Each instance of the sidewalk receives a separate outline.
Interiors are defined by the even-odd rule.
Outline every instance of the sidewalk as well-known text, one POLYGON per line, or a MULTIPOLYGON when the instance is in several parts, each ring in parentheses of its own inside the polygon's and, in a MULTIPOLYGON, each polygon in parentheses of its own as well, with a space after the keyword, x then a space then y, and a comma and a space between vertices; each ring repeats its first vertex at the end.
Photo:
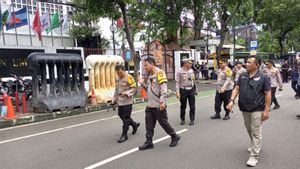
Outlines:
MULTIPOLYGON (((10 127, 27 124, 38 122, 55 119, 71 116, 88 113, 102 110, 106 110, 108 108, 108 104, 101 104, 93 106, 89 105, 85 106, 87 107, 70 110, 62 111, 58 111, 50 113, 32 113, 34 112, 24 114, 21 112, 16 113, 16 118, 14 119, 8 120, 0 118, 0 128, 5 128, 10 127)), ((215 80, 199 80, 195 83, 197 83, 197 90, 201 92, 201 91, 205 91, 210 90, 215 87, 215 80)), ((168 87, 169 91, 168 93, 169 97, 173 97, 175 93, 176 81, 171 79, 168 83, 168 87)), ((134 100, 134 104, 136 104, 144 102, 145 100, 141 98, 135 98, 134 100)), ((31 109, 26 109, 29 110, 31 109)))

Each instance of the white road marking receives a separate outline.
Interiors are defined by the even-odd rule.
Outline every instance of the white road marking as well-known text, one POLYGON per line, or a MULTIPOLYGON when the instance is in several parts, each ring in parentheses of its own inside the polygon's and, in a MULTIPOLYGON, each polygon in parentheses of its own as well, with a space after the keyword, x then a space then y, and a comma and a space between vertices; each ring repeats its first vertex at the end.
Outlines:
MULTIPOLYGON (((138 147, 132 149, 122 153, 109 158, 94 164, 85 168, 86 169, 93 169, 101 166, 108 163, 125 156, 135 152, 139 150, 138 147)), ((167 136, 160 138, 156 140, 153 142, 154 144, 160 142, 169 138, 171 136, 167 136)), ((188 131, 188 129, 183 129, 177 132, 176 133, 178 134, 188 131)))
MULTIPOLYGON (((1 144, 7 143, 20 140, 29 138, 38 136, 43 135, 60 131, 67 129, 69 129, 77 127, 91 124, 112 119, 118 118, 118 116, 113 116, 109 117, 101 119, 91 121, 78 124, 64 127, 47 131, 33 134, 19 137, 6 140, 0 141, 0 145, 1 144)), ((141 110, 140 110, 132 112, 132 114, 139 113, 137 112, 142 112, 145 110, 143 109, 141 110)), ((180 103, 178 102, 174 102, 176 103, 167 104, 170 105, 174 105, 180 103)), ((203 97, 199 97, 199 99, 205 98, 210 96, 205 96, 203 97)), ((38 124, 39 123, 35 123, 31 125, 38 124)), ((84 115, 88 115, 89 113, 88 114, 84 114, 84 115)), ((0 130, 0 131, 4 131, 2 130, 0 130)), ((57 120, 59 119, 54 119, 57 120)), ((11 129, 14 127, 10 128, 11 129)), ((42 123, 41 121, 40 123, 42 123)))

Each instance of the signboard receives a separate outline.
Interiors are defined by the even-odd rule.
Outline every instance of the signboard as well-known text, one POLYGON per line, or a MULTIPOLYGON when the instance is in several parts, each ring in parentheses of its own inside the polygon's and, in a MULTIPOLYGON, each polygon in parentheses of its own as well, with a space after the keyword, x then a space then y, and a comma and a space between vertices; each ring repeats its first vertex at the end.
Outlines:
POLYGON ((27 66, 27 57, 32 53, 36 52, 40 52, 44 53, 44 50, 42 49, 28 49, 8 48, 10 49, 5 48, 1 48, 0 51, 0 76, 3 77, 12 77, 11 74, 14 74, 18 76, 31 76, 31 74, 27 66))
POLYGON ((250 48, 257 48, 257 41, 251 41, 250 46, 250 48))
POLYGON ((255 50, 251 50, 250 53, 250 55, 256 55, 257 53, 257 51, 255 50))
POLYGON ((125 62, 128 62, 132 60, 133 59, 133 55, 130 49, 126 49, 124 52, 123 59, 124 57, 125 62))

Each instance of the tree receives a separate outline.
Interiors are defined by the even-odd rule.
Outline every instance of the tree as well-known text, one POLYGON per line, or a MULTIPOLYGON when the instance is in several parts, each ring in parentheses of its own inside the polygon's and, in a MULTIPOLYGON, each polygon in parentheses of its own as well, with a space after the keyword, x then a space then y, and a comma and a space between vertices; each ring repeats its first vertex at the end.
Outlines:
POLYGON ((287 35, 298 27, 299 27, 300 23, 299 16, 300 18, 300 3, 295 1, 291 1, 271 0, 264 0, 263 3, 263 7, 258 13, 257 21, 262 24, 266 24, 265 29, 266 30, 270 31, 272 35, 276 38, 279 44, 280 50, 280 56, 281 54, 282 56, 285 51, 285 46, 287 38, 287 35))
POLYGON ((91 15, 87 12, 85 11, 80 11, 82 12, 77 12, 73 15, 71 19, 78 24, 72 26, 70 30, 70 36, 75 39, 77 39, 78 43, 84 45, 82 46, 88 47, 90 42, 97 31, 97 28, 93 27, 93 23, 95 23, 98 21, 98 17, 95 17, 91 15))
POLYGON ((133 38, 131 28, 129 24, 129 20, 127 12, 127 5, 132 4, 137 1, 131 0, 100 0, 102 1, 96 0, 75 0, 76 3, 80 4, 84 4, 87 6, 87 10, 94 15, 100 17, 107 17, 111 18, 116 19, 121 15, 123 19, 124 23, 124 29, 126 34, 126 38, 128 42, 130 49, 132 52, 134 56, 133 55, 134 65, 134 76, 137 81, 139 69, 140 56, 135 54, 135 50, 133 38))

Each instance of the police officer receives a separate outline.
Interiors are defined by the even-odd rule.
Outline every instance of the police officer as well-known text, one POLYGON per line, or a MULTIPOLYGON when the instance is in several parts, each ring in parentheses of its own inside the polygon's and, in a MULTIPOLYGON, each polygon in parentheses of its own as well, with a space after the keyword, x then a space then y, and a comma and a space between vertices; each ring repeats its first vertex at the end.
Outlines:
POLYGON ((115 92, 113 98, 112 104, 118 104, 118 114, 123 123, 123 131, 121 137, 117 140, 119 141, 116 142, 121 143, 127 140, 129 140, 128 139, 127 133, 130 125, 133 129, 132 134, 134 135, 137 131, 138 128, 140 124, 133 121, 131 117, 132 108, 133 100, 133 95, 136 91, 136 83, 134 79, 131 75, 126 73, 123 65, 116 65, 115 69, 117 75, 115 85, 116 83, 115 92))
POLYGON ((220 116, 222 102, 224 102, 223 105, 226 112, 225 116, 224 116, 223 120, 227 120, 230 119, 229 112, 230 114, 230 110, 226 108, 226 106, 229 102, 229 101, 234 84, 232 79, 233 73, 231 69, 227 66, 227 61, 225 60, 220 60, 219 63, 220 69, 218 70, 217 77, 217 82, 215 100, 215 115, 211 116, 211 119, 218 119, 222 118, 220 116))
POLYGON ((273 109, 279 109, 280 107, 280 106, 275 95, 277 87, 279 86, 279 91, 282 91, 283 86, 281 76, 279 71, 280 70, 275 67, 274 66, 274 62, 271 60, 269 60, 264 63, 267 65, 267 66, 264 71, 265 75, 267 75, 269 77, 271 84, 271 95, 272 101, 275 105, 273 109))
POLYGON ((157 120, 161 126, 167 134, 171 136, 171 143, 168 145, 172 147, 176 146, 179 140, 180 140, 180 136, 176 134, 175 130, 171 126, 168 122, 166 107, 167 95, 167 79, 164 71, 157 67, 154 58, 148 57, 145 61, 145 66, 144 64, 145 69, 148 74, 147 82, 145 83, 143 78, 139 76, 139 82, 143 88, 147 90, 148 100, 147 106, 145 111, 146 115, 145 119, 146 127, 146 142, 141 146, 139 146, 139 150, 143 150, 155 148, 154 147, 152 140, 154 133, 154 129, 157 120))
POLYGON ((194 125, 195 113, 195 99, 196 89, 195 78, 195 74, 192 68, 192 59, 187 58, 182 60, 183 64, 182 68, 177 72, 176 77, 176 95, 178 99, 180 99, 181 106, 180 107, 180 115, 181 123, 179 124, 184 125, 185 123, 185 111, 187 103, 187 99, 189 102, 190 111, 189 113, 190 117, 190 121, 189 125, 194 125))
POLYGON ((241 73, 247 72, 246 71, 246 69, 242 66, 242 62, 238 61, 237 60, 236 65, 234 69, 234 80, 235 84, 236 84, 241 73))

